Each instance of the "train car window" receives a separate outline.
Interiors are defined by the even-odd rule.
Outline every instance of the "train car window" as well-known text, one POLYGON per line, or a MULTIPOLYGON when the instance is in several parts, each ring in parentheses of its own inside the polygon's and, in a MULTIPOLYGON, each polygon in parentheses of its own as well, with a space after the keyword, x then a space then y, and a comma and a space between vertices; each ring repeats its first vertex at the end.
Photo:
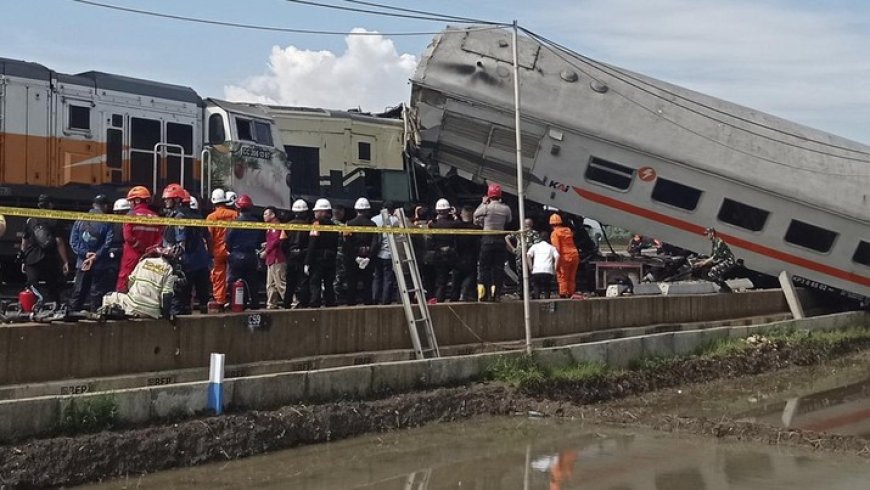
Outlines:
POLYGON ((729 199, 725 198, 721 206, 717 217, 720 221, 742 228, 752 231, 761 231, 765 225, 770 213, 765 210, 729 199))
POLYGON ((193 153, 193 126, 187 124, 167 123, 167 143, 181 145, 184 149, 184 153, 188 155, 193 153))
POLYGON ((68 108, 68 129, 77 130, 89 131, 91 126, 90 123, 90 108, 81 106, 69 105, 68 108))
POLYGON ((358 142, 358 159, 362 161, 371 161, 371 144, 367 142, 358 142))
POLYGON ((106 142, 107 140, 106 163, 107 167, 115 169, 119 169, 122 168, 123 153, 123 134, 121 130, 117 129, 107 129, 106 142))
POLYGON ((135 117, 131 119, 131 146, 135 149, 145 150, 153 152, 155 145, 161 141, 161 122, 158 120, 154 120, 135 117))
POLYGON ((271 128, 270 124, 264 122, 256 121, 255 120, 254 125, 256 132, 255 137, 255 141, 260 144, 268 146, 273 146, 273 142, 271 128))
POLYGON ((621 190, 627 190, 630 186, 634 173, 634 169, 595 157, 592 157, 585 173, 585 178, 591 181, 621 190))
POLYGON ((209 118, 208 126, 209 136, 209 143, 213 145, 224 143, 226 140, 224 125, 224 120, 222 114, 212 114, 209 118))
POLYGON ((123 126, 123 115, 117 114, 113 114, 111 120, 111 124, 113 127, 122 128, 123 126))
POLYGON ((870 242, 860 241, 855 253, 853 257, 853 261, 860 264, 870 267, 870 242))
POLYGON ((652 192, 652 199, 656 201, 671 205, 682 209, 691 211, 696 209, 702 193, 702 191, 698 189, 666 179, 658 178, 652 192))
POLYGON ((255 141, 253 136, 252 121, 249 119, 238 118, 237 116, 236 121, 236 130, 237 128, 238 139, 242 140, 251 141, 255 141))
POLYGON ((832 231, 813 225, 797 220, 792 220, 785 236, 785 240, 790 243, 811 249, 823 253, 830 250, 838 234, 832 231))

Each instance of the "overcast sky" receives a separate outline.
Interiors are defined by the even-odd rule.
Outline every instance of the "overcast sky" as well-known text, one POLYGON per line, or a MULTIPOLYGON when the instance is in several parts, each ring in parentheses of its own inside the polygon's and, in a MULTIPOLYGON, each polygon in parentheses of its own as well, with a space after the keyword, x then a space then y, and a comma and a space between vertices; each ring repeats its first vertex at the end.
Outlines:
MULTIPOLYGON (((386 4, 501 21, 519 20, 520 24, 593 58, 870 144, 870 3, 862 0, 562 0, 441 0, 434 2, 383 0, 386 4)), ((322 36, 251 31, 192 24, 101 9, 67 0, 0 0, 4 23, 0 33, 0 56, 39 62, 56 70, 74 73, 93 69, 193 86, 202 96, 343 109, 354 107, 376 112, 408 99, 407 79, 431 37, 362 37, 322 36)), ((444 24, 339 12, 277 0, 97 0, 106 3, 209 19, 283 27, 348 31, 359 29, 382 32, 436 31, 444 24)), ((340 0, 320 0, 327 3, 351 5, 340 0)))

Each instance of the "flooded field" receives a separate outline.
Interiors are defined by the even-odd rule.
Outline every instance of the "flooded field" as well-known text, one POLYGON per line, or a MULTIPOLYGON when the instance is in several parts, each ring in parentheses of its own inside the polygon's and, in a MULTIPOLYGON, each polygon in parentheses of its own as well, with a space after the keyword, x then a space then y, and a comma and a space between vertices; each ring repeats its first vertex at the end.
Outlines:
POLYGON ((725 443, 702 437, 684 437, 646 431, 636 431, 584 425, 580 421, 519 418, 476 419, 466 423, 440 424, 418 429, 361 437, 334 443, 310 446, 252 458, 106 483, 87 488, 210 488, 376 489, 417 490, 451 488, 490 489, 675 489, 865 489, 870 478, 870 461, 855 457, 738 443, 725 443))
POLYGON ((794 428, 845 435, 854 435, 870 438, 870 353, 865 352, 817 366, 791 369, 736 379, 727 379, 705 384, 665 390, 647 395, 614 402, 608 405, 624 409, 641 408, 654 414, 669 414, 713 418, 724 416, 741 420, 788 428, 794 428))

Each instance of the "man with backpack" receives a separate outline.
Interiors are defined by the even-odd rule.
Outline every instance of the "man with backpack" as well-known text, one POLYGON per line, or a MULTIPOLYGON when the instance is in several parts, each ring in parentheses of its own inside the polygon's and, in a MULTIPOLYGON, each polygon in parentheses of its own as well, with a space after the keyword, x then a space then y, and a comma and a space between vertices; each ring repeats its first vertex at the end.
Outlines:
MULTIPOLYGON (((113 290, 116 278, 111 275, 111 260, 109 255, 114 239, 114 231, 111 223, 82 220, 78 220, 73 226, 70 236, 70 245, 76 256, 76 271, 72 304, 72 311, 80 311, 84 309, 85 302, 89 297, 91 310, 95 310, 101 306, 103 296, 113 290)), ((109 202, 107 196, 100 194, 94 198, 92 209, 88 213, 95 214, 108 214, 109 202)))
MULTIPOLYGON (((56 220, 44 218, 28 218, 25 224, 24 234, 20 244, 20 258, 23 263, 27 284, 39 297, 41 301, 60 302, 60 292, 64 277, 70 273, 71 269, 66 243, 59 232, 60 228, 56 220), (45 282, 45 287, 41 286, 39 282, 45 282)), ((41 194, 38 199, 38 209, 53 209, 53 202, 47 194, 41 194)))

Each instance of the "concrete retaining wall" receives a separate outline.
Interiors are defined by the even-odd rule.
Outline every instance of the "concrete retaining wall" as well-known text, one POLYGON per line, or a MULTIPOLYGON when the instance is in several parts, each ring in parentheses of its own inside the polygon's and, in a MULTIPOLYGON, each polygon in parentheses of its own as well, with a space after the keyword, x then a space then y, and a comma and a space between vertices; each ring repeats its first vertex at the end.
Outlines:
MULTIPOLYGON (((310 371, 273 374, 226 380, 224 384, 226 407, 240 409, 268 409, 295 403, 350 398, 365 398, 423 388, 455 385, 479 379, 489 364, 498 356, 521 356, 522 352, 480 354, 431 360, 394 362, 310 371)), ((551 367, 563 367, 582 362, 602 362, 615 367, 626 367, 631 361, 647 357, 687 354, 718 338, 740 338, 772 328, 799 328, 811 330, 828 330, 859 326, 870 327, 870 313, 855 312, 751 326, 733 326, 656 334, 535 350, 535 357, 542 364, 551 367)), ((110 393, 118 403, 119 419, 125 422, 138 423, 182 415, 192 415, 205 409, 207 382, 197 382, 167 386, 120 390, 110 393)), ((71 403, 83 403, 106 395, 86 394, 80 395, 43 397, 0 402, 0 439, 21 438, 50 431, 58 425, 66 407, 71 403)))
MULTIPOLYGON (((166 321, 137 321, 115 322, 102 325, 92 323, 0 326, 0 385, 87 378, 205 367, 211 352, 224 352, 229 365, 354 353, 409 349, 411 345, 402 308, 397 306, 301 310, 261 313, 271 324, 268 328, 252 331, 247 326, 247 315, 226 314, 180 318, 174 325, 166 321)), ((725 295, 627 297, 611 299, 537 301, 532 304, 533 338, 539 338, 648 325, 710 321, 775 314, 789 311, 785 299, 779 289, 746 293, 725 295)), ((445 346, 522 340, 525 336, 521 301, 495 304, 452 304, 436 305, 430 308, 439 344, 445 346)))

